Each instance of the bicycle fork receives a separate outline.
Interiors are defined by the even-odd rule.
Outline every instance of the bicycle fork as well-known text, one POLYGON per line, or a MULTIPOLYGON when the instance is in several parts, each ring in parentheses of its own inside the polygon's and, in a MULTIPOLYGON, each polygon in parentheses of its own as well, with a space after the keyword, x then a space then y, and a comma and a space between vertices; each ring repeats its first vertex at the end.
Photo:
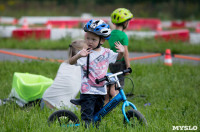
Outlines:
POLYGON ((122 112, 127 122, 128 123, 129 123, 129 119, 128 119, 126 114, 125 107, 131 106, 133 109, 137 110, 137 109, 134 104, 133 104, 130 102, 126 100, 126 101, 123 102, 122 108, 122 112))
POLYGON ((136 106, 132 103, 128 101, 127 100, 127 99, 123 90, 121 89, 119 90, 121 97, 122 95, 123 103, 122 108, 122 112, 127 122, 129 123, 129 119, 127 117, 125 108, 129 106, 136 110, 137 110, 136 106))

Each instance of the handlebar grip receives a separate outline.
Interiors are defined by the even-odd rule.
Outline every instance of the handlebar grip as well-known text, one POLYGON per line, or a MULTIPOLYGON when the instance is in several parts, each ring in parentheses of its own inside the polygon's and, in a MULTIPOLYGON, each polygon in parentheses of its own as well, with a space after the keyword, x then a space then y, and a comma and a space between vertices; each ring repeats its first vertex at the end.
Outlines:
MULTIPOLYGON (((107 80, 108 82, 108 77, 106 76, 100 79, 96 79, 95 81, 97 85, 98 84, 103 81, 107 80)), ((131 70, 133 69, 129 68, 127 69, 126 69, 122 71, 124 75, 127 73, 131 73, 133 71, 131 70)))
POLYGON ((107 79, 106 75, 105 77, 104 77, 100 79, 96 79, 95 82, 98 84, 103 81, 107 79))
POLYGON ((125 75, 127 73, 132 73, 132 69, 130 68, 123 70, 123 74, 125 75))

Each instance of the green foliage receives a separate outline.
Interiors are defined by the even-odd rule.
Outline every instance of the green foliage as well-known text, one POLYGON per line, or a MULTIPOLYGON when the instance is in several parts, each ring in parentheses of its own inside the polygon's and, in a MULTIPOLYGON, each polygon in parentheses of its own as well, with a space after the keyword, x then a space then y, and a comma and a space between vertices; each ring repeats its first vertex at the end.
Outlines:
MULTIPOLYGON (((199 119, 200 115, 199 111, 200 101, 200 66, 174 64, 171 68, 160 63, 150 64, 136 64, 132 61, 131 66, 134 72, 127 77, 133 78, 134 86, 134 97, 128 97, 128 100, 134 103, 138 109, 145 117, 148 123, 148 127, 138 126, 134 128, 130 126, 123 125, 123 117, 121 111, 121 105, 120 105, 104 118, 100 124, 99 129, 93 127, 86 129, 82 126, 75 128, 62 128, 57 126, 48 127, 47 122, 48 117, 54 112, 47 109, 40 110, 39 106, 26 108, 22 109, 13 103, 1 106, 0 107, 0 125, 1 131, 65 131, 81 131, 88 132, 95 131, 111 132, 115 131, 122 132, 138 132, 145 131, 149 132, 156 131, 172 131, 172 126, 198 126, 200 123, 199 119), (151 105, 144 105, 148 103, 151 105)), ((0 78, 1 82, 0 93, 0 98, 7 98, 10 92, 12 81, 13 72, 26 72, 43 75, 50 78, 54 78, 60 65, 59 63, 55 63, 39 61, 13 62, 6 61, 4 62, 0 62, 0 78)), ((129 94, 131 85, 130 81, 126 79, 125 92, 129 94)), ((77 114, 80 119, 80 109, 74 112, 77 114)))
POLYGON ((115 9, 121 7, 127 8, 131 10, 135 17, 155 17, 159 18, 163 20, 176 19, 182 19, 193 20, 200 19, 199 10, 200 3, 199 0, 141 0, 103 0, 90 0, 92 1, 84 0, 28 0, 30 1, 22 0, 16 0, 18 1, 10 0, 5 0, 0 2, 0 13, 4 16, 12 16, 16 17, 27 16, 79 16, 85 12, 90 13, 95 16, 95 15, 102 16, 110 16, 111 12, 115 9))

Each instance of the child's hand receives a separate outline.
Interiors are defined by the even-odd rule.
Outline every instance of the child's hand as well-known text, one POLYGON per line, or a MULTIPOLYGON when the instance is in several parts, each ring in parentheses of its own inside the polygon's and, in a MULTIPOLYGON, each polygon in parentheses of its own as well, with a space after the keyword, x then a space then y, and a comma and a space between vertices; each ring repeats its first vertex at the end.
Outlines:
POLYGON ((91 53, 89 49, 88 50, 86 49, 82 49, 79 53, 80 58, 81 57, 85 57, 89 54, 91 53))
POLYGON ((115 43, 115 48, 119 50, 115 50, 119 53, 124 53, 125 50, 123 45, 118 41, 116 42, 115 43))

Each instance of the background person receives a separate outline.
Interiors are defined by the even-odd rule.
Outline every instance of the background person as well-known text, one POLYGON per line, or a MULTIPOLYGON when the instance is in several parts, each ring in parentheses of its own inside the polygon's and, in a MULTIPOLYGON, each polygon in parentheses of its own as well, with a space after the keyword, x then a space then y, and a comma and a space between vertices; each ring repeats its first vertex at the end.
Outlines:
MULTIPOLYGON (((59 68, 56 76, 52 85, 44 92, 41 103, 41 107, 42 109, 45 105, 46 106, 51 109, 56 108, 60 109, 60 108, 64 107, 73 108, 73 104, 70 103, 70 99, 75 98, 77 95, 81 87, 81 67, 79 66, 72 65, 68 64, 68 60, 61 64, 59 68)), ((77 54, 78 52, 84 48, 87 49, 87 45, 84 40, 76 40, 71 43, 69 47, 69 56, 68 54, 69 59, 73 56, 77 54)))
MULTIPOLYGON (((124 56, 121 60, 117 60, 117 62, 113 63, 110 64, 109 67, 111 73, 115 73, 126 69, 130 67, 129 55, 128 46, 128 37, 124 31, 128 26, 129 22, 133 17, 133 14, 127 9, 123 8, 119 8, 115 10, 114 10, 111 15, 111 20, 114 25, 115 25, 115 29, 113 30, 112 30, 110 39, 107 41, 109 41, 110 49, 114 51, 115 52, 117 52, 117 50, 115 46, 115 42, 118 41, 123 45, 125 50, 124 55, 124 56)), ((105 103, 109 102, 109 96, 111 95, 112 97, 116 95, 118 91, 116 91, 114 85, 108 87, 108 95, 106 95, 105 103)), ((124 87, 124 77, 123 75, 119 75, 118 77, 120 81, 121 86, 124 87)))

